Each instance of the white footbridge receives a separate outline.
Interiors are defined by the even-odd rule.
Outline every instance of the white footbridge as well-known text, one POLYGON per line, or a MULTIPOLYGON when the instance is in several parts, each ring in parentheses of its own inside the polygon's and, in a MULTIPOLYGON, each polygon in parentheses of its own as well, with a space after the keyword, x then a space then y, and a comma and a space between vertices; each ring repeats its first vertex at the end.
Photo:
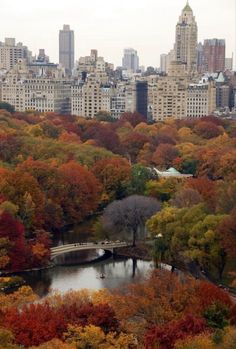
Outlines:
POLYGON ((51 259, 53 259, 60 255, 71 252, 101 249, 109 251, 114 252, 114 249, 131 246, 131 244, 130 243, 117 241, 117 242, 110 241, 108 242, 102 242, 94 243, 90 242, 86 243, 76 243, 64 245, 62 245, 55 247, 51 248, 51 259))

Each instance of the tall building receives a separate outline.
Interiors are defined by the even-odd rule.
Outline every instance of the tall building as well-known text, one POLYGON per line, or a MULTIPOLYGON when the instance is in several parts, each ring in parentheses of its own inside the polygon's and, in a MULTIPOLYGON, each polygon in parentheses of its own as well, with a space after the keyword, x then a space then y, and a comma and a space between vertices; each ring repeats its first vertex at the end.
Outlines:
POLYGON ((147 81, 136 81, 136 111, 142 115, 147 118, 148 108, 148 85, 147 81))
POLYGON ((133 72, 136 73, 139 68, 139 58, 137 52, 137 51, 132 48, 126 48, 128 49, 124 49, 124 55, 122 60, 122 64, 123 68, 133 72))
POLYGON ((225 58, 225 68, 227 71, 227 69, 232 71, 233 69, 233 54, 231 58, 225 58))
POLYGON ((221 39, 206 39, 208 40, 204 40, 204 45, 203 49, 204 53, 203 52, 204 58, 204 62, 205 70, 210 73, 220 72, 225 70, 225 40, 221 39))
POLYGON ((66 74, 70 76, 72 74, 72 70, 74 67, 74 31, 70 30, 70 26, 68 25, 64 25, 62 30, 60 30, 59 35, 59 63, 65 68, 66 74))
POLYGON ((175 54, 175 59, 183 64, 186 64, 188 72, 192 72, 196 71, 197 59, 197 46, 198 30, 196 21, 191 8, 188 1, 183 10, 178 22, 176 26, 175 54))
POLYGON ((21 43, 16 43, 14 38, 5 38, 5 39, 4 43, 0 42, 0 69, 4 69, 8 71, 14 67, 17 63, 19 59, 23 59, 27 61, 28 64, 31 61, 32 57, 31 58, 31 53, 26 46, 25 46, 21 43))
POLYGON ((168 55, 166 54, 161 54, 160 57, 160 69, 161 73, 166 73, 167 71, 167 67, 168 55))
POLYGON ((204 55, 203 44, 200 42, 197 46, 197 70, 200 74, 205 72, 204 65, 204 55))

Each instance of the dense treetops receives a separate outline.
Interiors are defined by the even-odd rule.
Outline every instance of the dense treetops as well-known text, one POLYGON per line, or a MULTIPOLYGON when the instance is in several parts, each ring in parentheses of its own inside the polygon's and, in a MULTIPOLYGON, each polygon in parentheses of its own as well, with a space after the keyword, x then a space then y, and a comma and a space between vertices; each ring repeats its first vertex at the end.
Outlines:
MULTIPOLYGON (((22 269, 26 260, 29 266, 45 263, 48 253, 49 240, 39 237, 44 235, 36 232, 45 230, 54 233, 65 225, 77 223, 105 207, 114 200, 120 200, 130 195, 144 195, 153 197, 163 202, 168 202, 168 206, 160 214, 162 218, 168 210, 176 210, 176 215, 181 220, 185 210, 191 208, 195 209, 193 205, 201 205, 207 220, 211 218, 217 223, 207 232, 201 232, 206 235, 199 242, 188 230, 189 239, 185 238, 187 245, 181 247, 184 258, 191 256, 204 265, 208 264, 208 256, 215 253, 214 263, 208 266, 221 274, 219 256, 222 246, 230 254, 230 241, 235 241, 231 226, 232 218, 223 215, 230 215, 236 204, 236 149, 236 122, 209 117, 147 124, 142 116, 136 113, 126 113, 116 122, 83 119, 75 116, 63 116, 53 113, 42 114, 37 112, 13 113, 9 110, 0 110, 0 222, 4 222, 4 226, 0 227, 1 236, 0 245, 0 263, 3 269, 22 269), (174 179, 157 179, 151 170, 154 165, 162 171, 172 166, 183 173, 190 173, 197 177, 182 183, 174 179), (226 223, 228 240, 223 237, 222 226, 218 230, 218 225, 224 219, 226 223), (212 251, 201 251, 210 240, 216 249, 212 251), (12 225, 11 221, 18 226, 13 236, 7 228, 7 224, 12 225), (10 260, 15 250, 20 251, 20 262, 10 260), (27 254, 33 254, 31 259, 26 258, 27 254)), ((176 235, 166 238, 174 240, 169 246, 174 249, 179 248, 176 235)), ((165 255, 173 255, 174 251, 170 250, 165 255)))
POLYGON ((85 348, 98 349, 109 349, 113 348, 122 349, 153 349, 158 348, 165 349, 192 348, 207 349, 234 348, 235 340, 235 305, 226 292, 208 283, 194 280, 185 276, 179 276, 163 271, 155 271, 143 284, 134 284, 120 291, 116 290, 110 292, 106 290, 93 293, 88 291, 70 292, 64 295, 54 294, 41 302, 29 303, 35 298, 29 288, 25 287, 11 295, 0 295, 0 304, 2 304, 0 315, 0 343, 6 348, 21 348, 68 349, 85 348), (191 348, 191 342, 198 344, 191 348))
MULTIPOLYGON (((160 240, 155 240, 155 257, 160 257, 172 264, 191 264, 211 278, 221 279, 233 288, 236 287, 236 258, 236 122, 209 117, 200 119, 178 120, 147 124, 142 116, 136 113, 126 113, 117 121, 101 118, 89 120, 73 116, 62 116, 52 113, 19 113, 9 109, 0 111, 0 270, 15 271, 43 266, 49 261, 50 233, 55 234, 64 226, 79 223, 96 213, 101 213, 94 227, 95 233, 108 237, 115 233, 117 238, 121 237, 136 241, 145 232, 155 239, 159 234, 160 240), (152 170, 154 166, 161 170, 174 167, 181 172, 193 174, 194 178, 183 180, 174 178, 158 179, 152 170), (137 211, 139 219, 132 214, 137 211)), ((35 296, 29 288, 25 287, 10 295, 0 294, 0 342, 3 348, 16 349, 22 348, 61 349, 92 348, 107 349, 111 348, 182 349, 233 349, 236 342, 236 308, 228 294, 211 284, 160 271, 155 273, 143 283, 112 293, 102 291, 93 295, 89 292, 71 293, 64 297, 57 294, 39 303, 33 303, 35 296)))

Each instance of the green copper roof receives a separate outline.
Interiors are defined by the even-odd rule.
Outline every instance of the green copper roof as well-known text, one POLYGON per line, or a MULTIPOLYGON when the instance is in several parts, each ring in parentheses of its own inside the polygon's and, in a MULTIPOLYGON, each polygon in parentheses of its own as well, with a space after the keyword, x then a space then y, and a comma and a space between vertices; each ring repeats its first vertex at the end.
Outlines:
POLYGON ((188 11, 192 12, 192 8, 190 6, 188 0, 186 4, 186 5, 183 10, 184 11, 188 11))
POLYGON ((166 172, 174 174, 179 174, 181 173, 174 168, 172 167, 170 168, 166 171, 166 172))

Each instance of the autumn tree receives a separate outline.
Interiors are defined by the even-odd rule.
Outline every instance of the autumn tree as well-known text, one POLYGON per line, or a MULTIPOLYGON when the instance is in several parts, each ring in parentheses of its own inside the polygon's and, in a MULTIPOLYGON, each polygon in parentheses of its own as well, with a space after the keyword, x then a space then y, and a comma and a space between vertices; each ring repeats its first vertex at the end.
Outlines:
POLYGON ((146 120, 144 116, 137 112, 132 113, 130 112, 126 112, 121 115, 120 120, 121 122, 125 122, 127 121, 134 127, 138 125, 140 123, 146 122, 146 120))
POLYGON ((141 133, 140 133, 133 131, 124 137, 121 143, 123 150, 123 152, 124 156, 128 158, 132 163, 136 162, 137 157, 140 151, 142 150, 144 146, 150 142, 150 141, 149 137, 141 133))
POLYGON ((177 260, 192 260, 210 272, 211 272, 221 278, 225 265, 225 255, 220 244, 220 238, 217 229, 224 216, 220 215, 213 215, 209 214, 204 205, 200 204, 190 208, 186 207, 180 209, 172 207, 166 207, 147 221, 147 227, 154 237, 155 236, 161 233, 168 249, 165 257, 173 261, 177 258, 177 260))
POLYGON ((27 230, 29 230, 34 227, 40 226, 42 223, 42 215, 44 207, 45 202, 45 198, 36 179, 30 174, 17 169, 14 171, 8 171, 4 176, 0 182, 0 190, 2 194, 6 196, 7 199, 19 207, 18 213, 24 224, 27 230))
POLYGON ((24 226, 19 221, 14 218, 7 212, 0 212, 0 239, 4 239, 5 243, 5 248, 7 248, 7 251, 2 251, 5 262, 9 261, 5 266, 11 270, 18 271, 24 269, 27 264, 27 255, 29 251, 26 244, 24 233, 24 226))
POLYGON ((136 195, 134 195, 129 197, 122 200, 113 202, 106 208, 104 212, 102 221, 104 228, 116 234, 116 236, 121 236, 124 238, 129 240, 131 237, 133 246, 135 246, 138 235, 140 229, 144 228, 145 223, 147 219, 160 210, 160 206, 159 202, 155 199, 136 195))
POLYGON ((95 211, 98 205, 100 193, 100 187, 99 183, 93 174, 93 173, 88 170, 74 161, 71 161, 66 164, 64 164, 59 167, 59 171, 62 175, 66 182, 64 190, 65 190, 65 195, 62 205, 63 210, 65 217, 66 223, 73 223, 78 222, 82 219, 90 214, 95 211))
POLYGON ((205 331, 207 327, 204 319, 196 317, 192 315, 186 315, 185 317, 177 321, 171 322, 166 325, 162 326, 155 326, 150 329, 146 334, 145 339, 145 349, 152 349, 159 346, 162 349, 170 349, 174 348, 174 346, 177 340, 183 339, 190 336, 197 335, 205 331))
POLYGON ((96 162, 92 168, 92 172, 102 185, 103 189, 103 194, 105 201, 109 201, 113 199, 122 198, 124 195, 124 189, 126 185, 130 178, 131 171, 131 167, 128 161, 124 159, 120 158, 109 158, 107 159, 103 159, 96 162))
POLYGON ((198 204, 202 201, 202 198, 198 191, 190 188, 184 188, 181 190, 176 192, 172 200, 171 201, 171 205, 175 206, 179 208, 187 207, 191 207, 198 204))
POLYGON ((194 132, 203 138, 208 139, 209 139, 220 136, 222 133, 222 129, 210 121, 201 121, 197 123, 197 124, 194 128, 194 132))
POLYGON ((178 157, 179 153, 177 148, 172 145, 168 144, 160 144, 156 149, 156 150, 153 155, 152 162, 161 169, 162 168, 166 169, 172 166, 174 159, 176 159, 178 157))

